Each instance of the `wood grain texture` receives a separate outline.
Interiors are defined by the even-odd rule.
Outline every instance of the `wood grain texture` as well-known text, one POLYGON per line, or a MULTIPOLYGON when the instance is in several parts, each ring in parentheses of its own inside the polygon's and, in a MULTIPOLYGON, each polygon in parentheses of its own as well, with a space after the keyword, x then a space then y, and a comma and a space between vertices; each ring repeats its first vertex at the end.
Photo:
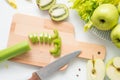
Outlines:
POLYGON ((49 51, 53 46, 45 44, 39 44, 41 43, 35 44, 33 44, 29 41, 28 36, 31 33, 38 33, 38 34, 42 32, 46 32, 52 34, 53 34, 53 29, 57 28, 62 39, 62 48, 61 55, 60 57, 65 55, 76 50, 81 50, 82 52, 79 56, 80 58, 91 59, 93 55, 95 59, 96 58, 99 58, 104 59, 106 54, 106 50, 104 46, 95 44, 88 43, 84 42, 76 41, 74 37, 74 29, 72 24, 67 22, 54 22, 48 19, 41 18, 39 17, 31 16, 20 14, 15 14, 13 17, 12 24, 11 22, 11 27, 8 42, 8 46, 14 45, 15 44, 24 40, 28 40, 30 45, 32 49, 31 51, 27 52, 27 53, 16 57, 9 60, 13 61, 27 64, 39 66, 43 66, 42 67, 59 58, 54 58, 49 52, 49 51))

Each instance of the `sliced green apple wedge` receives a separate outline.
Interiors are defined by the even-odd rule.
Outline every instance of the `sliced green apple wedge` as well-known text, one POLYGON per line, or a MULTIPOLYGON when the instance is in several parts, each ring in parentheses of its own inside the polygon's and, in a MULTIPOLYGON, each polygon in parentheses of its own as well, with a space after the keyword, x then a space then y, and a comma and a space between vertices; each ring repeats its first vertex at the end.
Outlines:
POLYGON ((114 80, 119 80, 120 78, 120 57, 116 57, 108 61, 106 68, 106 73, 109 79, 114 80))
POLYGON ((36 0, 36 2, 38 6, 41 10, 49 10, 53 4, 54 5, 56 2, 56 0, 36 0))
POLYGON ((57 21, 61 21, 65 19, 69 16, 69 12, 67 6, 63 4, 55 4, 57 5, 53 5, 49 10, 49 13, 51 17, 52 20, 57 21))
POLYGON ((97 59, 93 60, 88 60, 87 67, 87 72, 88 80, 104 80, 105 74, 105 66, 104 62, 100 59, 97 59))

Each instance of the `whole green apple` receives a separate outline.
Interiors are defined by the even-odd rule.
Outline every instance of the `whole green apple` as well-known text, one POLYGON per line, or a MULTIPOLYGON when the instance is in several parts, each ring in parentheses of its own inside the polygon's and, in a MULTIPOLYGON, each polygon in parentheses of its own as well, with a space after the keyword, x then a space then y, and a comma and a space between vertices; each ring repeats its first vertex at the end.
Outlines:
POLYGON ((110 30, 118 23, 119 15, 117 8, 113 5, 111 4, 103 4, 99 6, 98 6, 93 13, 91 17, 91 20, 93 24, 97 29, 102 30, 110 30))
POLYGON ((111 37, 112 42, 119 48, 120 48, 120 24, 119 24, 114 28, 112 29, 114 30, 112 30, 110 35, 111 37))

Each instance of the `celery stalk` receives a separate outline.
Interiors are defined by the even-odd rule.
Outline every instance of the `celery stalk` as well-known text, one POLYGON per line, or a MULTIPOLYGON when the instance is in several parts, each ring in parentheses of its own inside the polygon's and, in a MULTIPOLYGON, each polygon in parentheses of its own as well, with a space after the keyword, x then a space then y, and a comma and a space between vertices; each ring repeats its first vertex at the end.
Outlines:
POLYGON ((22 54, 28 51, 29 49, 30 51, 30 47, 28 42, 26 41, 22 41, 24 42, 21 42, 17 44, 7 48, 0 51, 0 62, 10 59, 14 57, 22 54))

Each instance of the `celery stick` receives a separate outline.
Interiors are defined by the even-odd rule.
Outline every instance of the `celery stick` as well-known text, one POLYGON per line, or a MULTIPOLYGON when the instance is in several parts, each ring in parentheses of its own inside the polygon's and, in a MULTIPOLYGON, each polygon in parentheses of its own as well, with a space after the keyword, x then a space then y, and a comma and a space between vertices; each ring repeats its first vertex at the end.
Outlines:
POLYGON ((51 44, 52 42, 52 37, 49 33, 48 38, 48 43, 51 44))
POLYGON ((31 34, 28 36, 31 42, 34 43, 38 43, 39 41, 38 36, 35 32, 34 34, 31 34))
POLYGON ((32 34, 31 34, 28 36, 31 42, 34 43, 35 43, 34 35, 32 34))
POLYGON ((41 35, 39 36, 40 38, 40 42, 43 43, 44 41, 43 42, 44 37, 44 33, 43 32, 39 34, 41 35))
POLYGON ((39 42, 38 35, 35 33, 33 34, 35 43, 38 43, 39 42))
POLYGON ((61 40, 61 38, 60 37, 58 38, 53 40, 54 45, 57 45, 59 49, 60 47, 61 49, 61 43, 62 45, 61 40))
POLYGON ((50 50, 51 55, 53 55, 55 57, 59 57, 61 52, 61 48, 59 48, 57 44, 53 45, 56 46, 54 48, 50 50))
POLYGON ((48 33, 44 33, 44 42, 47 43, 48 43, 48 35, 49 37, 48 33))
POLYGON ((22 41, 24 42, 21 42, 17 44, 7 48, 0 51, 0 62, 10 59, 14 57, 22 54, 28 51, 29 49, 30 51, 30 47, 28 42, 26 41, 22 41))

